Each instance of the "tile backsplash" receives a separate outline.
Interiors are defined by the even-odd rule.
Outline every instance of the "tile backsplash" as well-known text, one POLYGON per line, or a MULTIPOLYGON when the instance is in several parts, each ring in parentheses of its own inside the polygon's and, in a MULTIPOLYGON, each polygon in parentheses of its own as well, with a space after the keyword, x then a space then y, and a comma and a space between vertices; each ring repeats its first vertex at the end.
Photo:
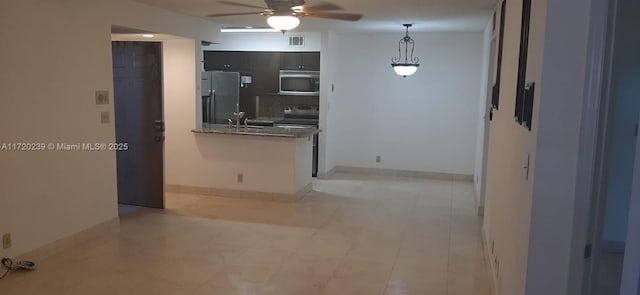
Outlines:
MULTIPOLYGON (((256 117, 265 117, 278 118, 283 117, 284 110, 286 106, 299 105, 304 105, 319 106, 319 98, 316 96, 285 96, 263 95, 259 97, 259 101, 258 108, 256 113, 256 117)), ((254 105, 256 99, 254 96, 254 105)))

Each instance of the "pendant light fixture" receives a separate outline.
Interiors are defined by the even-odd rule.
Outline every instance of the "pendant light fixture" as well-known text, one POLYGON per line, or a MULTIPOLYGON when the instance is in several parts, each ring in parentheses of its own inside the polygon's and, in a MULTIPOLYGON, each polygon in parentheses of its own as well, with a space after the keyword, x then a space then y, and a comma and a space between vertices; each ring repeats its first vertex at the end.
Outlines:
POLYGON ((419 58, 413 56, 415 44, 413 39, 409 35, 409 28, 412 27, 412 24, 405 24, 402 26, 406 27, 406 35, 399 41, 398 45, 398 49, 399 53, 398 57, 393 57, 391 65, 396 73, 401 76, 405 78, 414 74, 417 70, 419 66, 419 58), (403 50, 404 52, 404 59, 403 56, 403 50))

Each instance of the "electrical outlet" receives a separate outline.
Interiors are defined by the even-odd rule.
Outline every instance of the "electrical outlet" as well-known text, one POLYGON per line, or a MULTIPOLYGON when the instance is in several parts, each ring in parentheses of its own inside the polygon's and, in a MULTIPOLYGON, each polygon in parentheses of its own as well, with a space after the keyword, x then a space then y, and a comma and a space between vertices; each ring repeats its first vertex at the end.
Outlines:
POLYGON ((379 156, 376 156, 376 163, 381 163, 381 156, 377 155, 379 156))
POLYGON ((2 238, 3 249, 7 249, 11 247, 12 245, 11 233, 7 233, 3 235, 2 238))
POLYGON ((237 182, 239 183, 243 183, 243 173, 238 173, 237 176, 237 182))
POLYGON ((101 91, 96 91, 95 94, 96 105, 104 105, 109 104, 109 91, 103 90, 101 91))
POLYGON ((101 112, 101 122, 102 124, 106 124, 110 123, 110 113, 108 112, 101 112))

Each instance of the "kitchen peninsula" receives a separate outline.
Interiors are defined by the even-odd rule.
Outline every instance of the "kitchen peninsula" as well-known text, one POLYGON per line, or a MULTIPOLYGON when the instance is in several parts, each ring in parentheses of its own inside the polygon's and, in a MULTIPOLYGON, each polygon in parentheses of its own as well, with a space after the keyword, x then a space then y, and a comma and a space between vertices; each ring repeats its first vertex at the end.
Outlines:
POLYGON ((321 131, 316 128, 292 128, 274 127, 252 128, 213 124, 192 130, 201 160, 192 169, 201 173, 191 175, 190 179, 180 185, 168 185, 166 191, 228 197, 233 197, 282 201, 295 201, 311 190, 312 168, 313 136, 321 131))
MULTIPOLYGON (((195 112, 187 99, 191 94, 168 101, 166 116, 166 191, 192 194, 283 201, 296 201, 311 189, 312 177, 317 173, 319 132, 319 72, 320 52, 226 52, 204 51, 204 72, 194 78, 200 93, 196 93, 195 112), (305 72, 304 80, 291 80, 290 71, 305 72), (295 89, 286 88, 293 82, 295 89), (287 90, 301 90, 303 94, 287 90), (285 84, 281 86, 283 77, 285 84)), ((190 85, 178 84, 187 93, 190 85)), ((182 80, 176 74, 175 81, 182 80)))

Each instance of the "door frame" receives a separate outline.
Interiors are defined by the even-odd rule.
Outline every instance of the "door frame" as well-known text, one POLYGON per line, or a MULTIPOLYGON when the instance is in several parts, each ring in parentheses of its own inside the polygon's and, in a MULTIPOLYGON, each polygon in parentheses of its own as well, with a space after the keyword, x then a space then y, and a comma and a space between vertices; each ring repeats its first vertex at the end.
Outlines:
MULTIPOLYGON (((484 131, 482 143, 481 180, 480 178, 480 196, 478 212, 478 216, 484 216, 485 208, 487 208, 486 199, 486 194, 488 166, 490 136, 491 126, 491 122, 490 118, 493 106, 492 105, 492 99, 493 87, 497 81, 496 75, 497 67, 496 63, 497 61, 498 37, 496 33, 492 32, 489 42, 489 61, 487 85, 485 104, 483 111, 483 125, 484 123, 483 131, 484 131)), ((497 9, 495 13, 499 13, 497 9)))
POLYGON ((591 294, 594 280, 594 271, 598 265, 594 255, 600 251, 600 237, 603 229, 606 200, 602 193, 606 190, 606 184, 604 180, 606 166, 605 143, 609 135, 607 131, 612 99, 610 95, 614 46, 617 0, 591 0, 591 20, 587 50, 588 59, 586 64, 585 91, 585 101, 582 113, 582 121, 577 171, 575 212, 571 250, 568 294, 582 295, 591 294))
POLYGON ((626 243, 625 256, 623 264, 623 270, 621 284, 621 294, 640 294, 640 239, 635 231, 633 230, 638 228, 631 226, 640 222, 640 210, 631 210, 631 208, 637 208, 640 203, 640 136, 637 136, 636 141, 636 154, 634 162, 634 173, 632 183, 631 199, 630 200, 629 223, 626 243))
MULTIPOLYGON (((114 39, 112 32, 110 45, 114 42, 135 42, 158 43, 160 47, 159 63, 160 69, 160 74, 159 81, 161 86, 160 95, 161 120, 162 124, 163 132, 161 143, 162 143, 162 154, 161 158, 162 164, 162 208, 154 207, 144 207, 164 210, 166 207, 166 173, 165 169, 166 161, 166 142, 164 136, 164 126, 166 125, 165 116, 165 79, 164 81, 165 73, 165 64, 164 39, 155 39, 151 40, 140 37, 138 38, 114 39)), ((116 121, 115 109, 114 107, 113 121, 114 131, 114 135, 117 133, 115 121, 116 121)), ((113 102, 115 106, 115 82, 113 86, 114 90, 114 95, 113 102)), ((121 205, 118 198, 116 198, 116 206, 121 205)), ((115 76, 113 72, 113 65, 112 67, 112 82, 115 76)), ((112 51, 110 55, 114 55, 112 51)), ((115 185, 118 186, 119 182, 115 185)))

